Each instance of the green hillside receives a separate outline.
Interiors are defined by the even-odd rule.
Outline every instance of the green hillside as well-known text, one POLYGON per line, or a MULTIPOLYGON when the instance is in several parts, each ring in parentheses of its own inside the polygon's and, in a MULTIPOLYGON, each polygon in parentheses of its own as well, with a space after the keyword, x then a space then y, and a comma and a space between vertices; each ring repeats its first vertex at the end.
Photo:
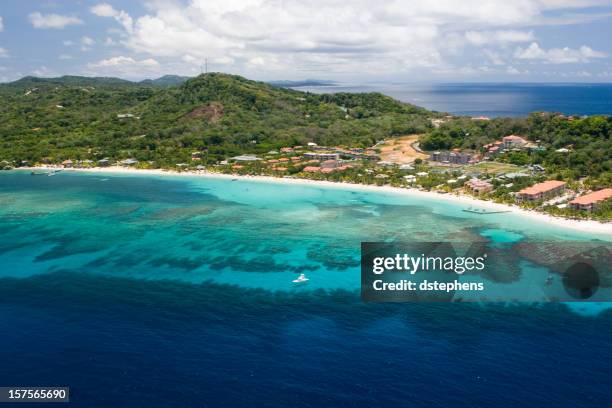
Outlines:
POLYGON ((390 136, 430 130, 429 118, 432 114, 424 109, 399 102, 379 93, 318 95, 280 88, 232 75, 209 73, 190 79, 177 86, 154 86, 150 83, 135 83, 113 78, 64 77, 53 79, 24 78, 13 83, 0 85, 0 96, 4 102, 0 107, 0 159, 34 162, 42 161, 57 162, 67 159, 98 159, 102 157, 117 159, 132 157, 162 166, 188 160, 192 151, 207 149, 210 162, 241 153, 263 153, 273 149, 313 142, 325 145, 346 145, 366 147, 390 136))

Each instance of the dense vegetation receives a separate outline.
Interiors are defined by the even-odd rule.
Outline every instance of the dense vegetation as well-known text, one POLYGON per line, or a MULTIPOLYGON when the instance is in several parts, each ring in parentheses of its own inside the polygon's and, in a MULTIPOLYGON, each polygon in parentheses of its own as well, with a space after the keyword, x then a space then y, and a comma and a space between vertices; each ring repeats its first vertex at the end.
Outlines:
POLYGON ((0 160, 55 163, 67 159, 75 160, 108 158, 112 160, 133 157, 141 161, 151 161, 162 167, 189 160, 192 151, 206 151, 204 161, 210 163, 241 153, 262 153, 285 146, 301 145, 312 142, 324 145, 349 145, 355 147, 368 147, 387 137, 429 130, 431 113, 421 108, 399 102, 379 93, 319 95, 280 88, 230 75, 211 73, 187 80, 183 78, 167 78, 163 81, 135 83, 113 78, 64 77, 53 79, 26 78, 0 87, 0 160), (173 81, 183 83, 172 86, 173 81))
POLYGON ((448 149, 457 147, 477 150, 485 144, 511 134, 521 135, 533 142, 537 141, 546 149, 532 153, 522 152, 510 152, 498 158, 498 160, 518 165, 535 164, 543 165, 556 179, 577 180, 588 176, 594 187, 612 186, 612 116, 597 116, 582 118, 569 118, 562 115, 547 113, 534 113, 525 118, 500 118, 487 121, 475 121, 468 118, 457 119, 447 122, 421 140, 421 146, 429 150, 448 149), (557 149, 567 148, 568 152, 557 152, 557 149))

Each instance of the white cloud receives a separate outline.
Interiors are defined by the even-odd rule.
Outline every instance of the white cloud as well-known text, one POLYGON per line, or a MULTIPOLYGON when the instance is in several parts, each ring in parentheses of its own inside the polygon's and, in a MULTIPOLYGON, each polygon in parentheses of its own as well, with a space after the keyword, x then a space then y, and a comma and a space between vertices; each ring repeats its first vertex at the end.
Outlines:
POLYGON ((8 58, 9 54, 7 50, 5 48, 1 47, 0 48, 0 58, 8 58))
POLYGON ((0 15, 0 32, 2 32, 4 28, 3 21, 3 19, 0 15))
POLYGON ((44 15, 39 12, 34 12, 29 15, 29 19, 31 23, 35 28, 40 29, 62 29, 68 26, 73 25, 78 25, 83 24, 83 21, 77 17, 67 16, 56 14, 48 14, 44 15))
POLYGON ((603 58, 607 56, 604 52, 596 51, 589 47, 584 45, 577 49, 572 49, 568 47, 560 48, 553 48, 546 50, 540 47, 538 43, 534 42, 526 48, 518 48, 514 54, 516 58, 526 60, 540 60, 549 63, 559 64, 568 63, 585 63, 594 58, 603 58))
POLYGON ((517 69, 511 66, 510 66, 506 68, 506 73, 510 75, 516 75, 520 74, 520 71, 517 69))
POLYGON ((106 37, 105 42, 104 40, 104 45, 107 46, 112 46, 116 44, 116 42, 110 37, 106 37))
POLYGON ((132 77, 138 77, 140 78, 146 75, 157 75, 160 71, 160 66, 159 62, 151 58, 138 60, 131 57, 121 56, 117 56, 87 64, 87 66, 89 73, 94 75, 132 77))
POLYGON ((39 77, 52 77, 57 76, 57 73, 51 69, 45 66, 42 66, 37 69, 33 71, 32 72, 33 75, 39 77))
POLYGON ((71 40, 64 40, 63 43, 64 46, 70 46, 74 45, 74 42, 71 40))
POLYGON ((74 58, 71 55, 67 54, 60 54, 58 57, 58 59, 63 60, 70 60, 74 58))
MULTIPOLYGON (((533 31, 519 29, 539 24, 550 10, 556 10, 555 16, 562 17, 566 10, 584 7, 598 1, 560 0, 439 0, 407 4, 394 0, 379 0, 373 8, 370 0, 353 0, 349 2, 337 0, 284 0, 281 4, 267 0, 187 0, 182 2, 172 1, 150 1, 145 15, 135 18, 107 3, 99 3, 90 9, 94 15, 116 19, 123 28, 121 43, 130 50, 160 59, 182 63, 184 67, 198 67, 206 57, 216 70, 237 71, 248 75, 285 73, 288 69, 297 76, 308 75, 312 72, 378 74, 398 73, 426 67, 451 68, 453 60, 464 59, 465 45, 482 46, 488 64, 505 65, 512 55, 510 45, 537 41, 533 31)), ((598 58, 581 49, 580 59, 598 58)), ((559 60, 552 52, 548 59, 559 60)))
POLYGON ((533 41, 534 37, 533 32, 510 30, 500 30, 496 31, 467 31, 465 34, 467 41, 472 44, 477 46, 491 44, 501 44, 533 41))
POLYGON ((156 67, 160 64, 155 60, 151 58, 142 60, 136 60, 130 57, 120 56, 107 59, 105 59, 98 62, 89 65, 94 68, 107 67, 123 67, 127 66, 152 67, 156 67))
POLYGON ((94 14, 101 17, 109 17, 113 18, 121 24, 128 33, 132 32, 133 21, 130 15, 126 12, 122 10, 120 11, 116 10, 113 6, 107 3, 100 3, 90 8, 90 11, 94 14))
POLYGON ((486 49, 484 50, 483 51, 484 55, 488 58, 491 63, 495 65, 505 65, 505 61, 503 57, 497 52, 492 50, 486 49))
POLYGON ((91 47, 95 44, 95 40, 90 37, 86 36, 84 36, 80 39, 81 49, 83 51, 87 51, 91 50, 91 47))

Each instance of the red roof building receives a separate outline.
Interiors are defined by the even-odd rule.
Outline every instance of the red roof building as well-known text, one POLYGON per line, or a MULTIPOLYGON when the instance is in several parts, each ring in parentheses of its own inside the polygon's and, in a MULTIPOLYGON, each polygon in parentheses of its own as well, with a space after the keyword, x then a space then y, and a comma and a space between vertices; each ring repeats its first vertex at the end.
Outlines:
POLYGON ((530 187, 520 190, 517 194, 517 198, 521 201, 535 201, 555 196, 561 193, 565 190, 566 183, 562 181, 553 180, 549 180, 544 182, 536 184, 530 187))
POLYGON ((592 211, 597 208, 600 203, 608 199, 612 198, 612 188, 607 188, 587 194, 570 201, 569 206, 574 209, 579 210, 592 211))

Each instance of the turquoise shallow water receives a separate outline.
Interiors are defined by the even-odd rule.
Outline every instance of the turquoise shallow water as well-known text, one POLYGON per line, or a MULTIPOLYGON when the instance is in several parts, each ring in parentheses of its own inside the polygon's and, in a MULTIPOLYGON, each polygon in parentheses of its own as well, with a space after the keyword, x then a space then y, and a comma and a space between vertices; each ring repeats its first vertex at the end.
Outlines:
POLYGON ((464 205, 442 200, 393 194, 255 181, 231 181, 225 178, 208 178, 175 176, 117 175, 65 172, 53 177, 39 177, 17 172, 0 176, 0 196, 3 240, 0 249, 3 276, 23 277, 60 271, 100 274, 141 279, 172 279, 194 283, 210 281, 271 290, 295 290, 292 280, 296 273, 304 272, 312 277, 307 289, 359 289, 359 250, 361 241, 472 241, 484 238, 502 244, 523 240, 572 241, 612 238, 604 235, 595 236, 550 225, 512 214, 477 215, 461 211, 464 205))
MULTIPOLYGON (((0 321, 4 326, 0 342, 0 384, 71 385, 73 392, 72 405, 89 407, 128 406, 400 406, 409 402, 414 406, 611 406, 609 337, 612 333, 612 311, 607 304, 364 304, 359 297, 359 244, 363 241, 465 241, 486 239, 493 245, 512 245, 518 242, 612 240, 612 236, 593 236, 509 214, 482 216, 464 212, 459 204, 387 193, 210 178, 118 175, 64 172, 53 177, 31 176, 25 172, 4 172, 0 174, 0 321), (290 282, 300 271, 312 278, 308 285, 296 287, 290 282)), ((543 279, 545 272, 530 263, 515 265, 523 275, 543 279)), ((511 289, 520 292, 530 288, 520 279, 511 289)))

